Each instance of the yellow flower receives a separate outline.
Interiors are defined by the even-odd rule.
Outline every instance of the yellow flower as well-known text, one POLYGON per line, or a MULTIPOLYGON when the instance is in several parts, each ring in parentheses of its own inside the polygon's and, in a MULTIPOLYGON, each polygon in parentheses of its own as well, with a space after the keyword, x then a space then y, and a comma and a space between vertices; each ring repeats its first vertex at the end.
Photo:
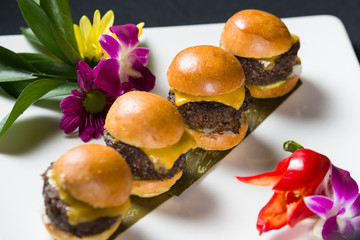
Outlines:
POLYGON ((138 39, 141 35, 143 30, 143 28, 145 24, 146 23, 142 22, 136 25, 139 30, 138 35, 138 39))
POLYGON ((100 34, 109 34, 109 27, 113 26, 114 20, 114 14, 112 10, 109 10, 101 19, 99 10, 96 10, 94 14, 93 21, 93 26, 88 17, 84 16, 80 19, 79 26, 74 23, 74 30, 77 43, 80 55, 83 61, 92 62, 90 63, 96 64, 100 60, 101 56, 104 52, 100 45, 99 40, 100 34))

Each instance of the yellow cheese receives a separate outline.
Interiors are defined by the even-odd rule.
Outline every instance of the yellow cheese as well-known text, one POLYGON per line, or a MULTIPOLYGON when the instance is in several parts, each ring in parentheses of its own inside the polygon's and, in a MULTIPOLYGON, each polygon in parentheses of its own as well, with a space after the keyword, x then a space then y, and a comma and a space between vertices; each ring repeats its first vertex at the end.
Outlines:
POLYGON ((175 89, 171 88, 169 89, 174 92, 175 96, 175 103, 178 107, 186 103, 191 102, 198 102, 202 101, 215 102, 219 102, 232 107, 238 110, 241 106, 245 98, 245 88, 246 87, 242 86, 236 90, 226 94, 224 94, 213 96, 195 96, 177 91, 175 89))
POLYGON ((84 202, 78 200, 69 195, 64 189, 57 184, 53 168, 47 172, 47 176, 51 185, 57 189, 61 200, 65 202, 68 206, 67 211, 67 216, 71 225, 77 225, 84 222, 93 221, 101 217, 115 217, 121 215, 127 209, 130 204, 129 198, 125 203, 120 206, 116 207, 100 208, 95 208, 88 204, 84 202))
MULTIPOLYGON (((264 58, 258 59, 258 60, 262 66, 263 69, 269 71, 273 69, 275 65, 276 60, 280 58, 283 55, 279 55, 269 58, 264 58)), ((294 34, 291 34, 292 40, 292 45, 293 45, 299 41, 299 37, 294 34)))
POLYGON ((175 144, 168 147, 157 149, 150 149, 142 148, 142 151, 148 156, 150 160, 153 164, 154 168, 158 170, 164 169, 170 169, 172 168, 174 163, 178 158, 181 154, 185 153, 191 149, 193 149, 197 147, 195 141, 191 135, 185 131, 180 140, 180 141, 175 144))
POLYGON ((293 77, 293 75, 289 75, 285 80, 281 80, 271 84, 262 86, 258 85, 250 84, 246 84, 250 87, 259 89, 263 90, 265 89, 269 89, 273 88, 278 87, 283 84, 285 83, 293 77))

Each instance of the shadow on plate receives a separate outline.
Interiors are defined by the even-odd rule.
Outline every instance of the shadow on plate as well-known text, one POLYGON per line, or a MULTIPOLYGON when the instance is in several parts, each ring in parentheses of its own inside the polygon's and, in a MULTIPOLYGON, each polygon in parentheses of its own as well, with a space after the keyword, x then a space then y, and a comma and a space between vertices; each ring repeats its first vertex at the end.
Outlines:
POLYGON ((277 113, 283 115, 296 118, 304 118, 305 120, 312 119, 320 118, 322 115, 325 108, 326 98, 324 94, 312 83, 311 79, 302 78, 301 77, 302 84, 299 90, 288 99, 286 104, 277 110, 277 113))
MULTIPOLYGON (((253 173, 258 173, 268 171, 272 171, 275 167, 277 163, 281 160, 281 156, 277 156, 277 154, 273 151, 271 147, 260 139, 254 134, 250 134, 238 147, 234 148, 222 162, 223 166, 226 166, 232 169, 238 169, 242 172, 253 173)), ((279 146, 280 149, 283 146, 279 146)))
POLYGON ((160 213, 175 217, 176 218, 181 218, 189 220, 199 220, 206 219, 211 216, 213 209, 216 209, 216 204, 214 201, 204 189, 199 187, 197 182, 194 187, 189 188, 179 197, 174 196, 166 202, 167 203, 162 205, 156 210, 160 213))
POLYGON ((294 228, 291 228, 287 227, 281 230, 278 230, 274 235, 269 238, 269 240, 291 239, 308 239, 310 234, 309 232, 310 228, 310 226, 309 225, 300 223, 301 224, 297 224, 294 228))
POLYGON ((134 228, 130 228, 123 234, 121 234, 114 239, 115 240, 144 240, 147 238, 141 233, 143 232, 135 231, 134 232, 134 228))
POLYGON ((59 119, 54 117, 48 117, 43 116, 39 117, 28 118, 23 120, 16 121, 9 129, 0 139, 0 153, 16 155, 20 155, 25 154, 29 152, 48 140, 59 130, 59 119))

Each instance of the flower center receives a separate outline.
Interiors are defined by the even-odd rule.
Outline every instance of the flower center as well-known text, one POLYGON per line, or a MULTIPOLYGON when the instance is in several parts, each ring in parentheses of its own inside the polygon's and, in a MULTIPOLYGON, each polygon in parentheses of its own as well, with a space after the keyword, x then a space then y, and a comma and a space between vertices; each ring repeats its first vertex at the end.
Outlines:
POLYGON ((95 114, 101 112, 104 108, 106 101, 106 96, 102 92, 98 90, 94 90, 86 94, 85 98, 83 102, 83 106, 84 106, 86 111, 92 114, 95 114))

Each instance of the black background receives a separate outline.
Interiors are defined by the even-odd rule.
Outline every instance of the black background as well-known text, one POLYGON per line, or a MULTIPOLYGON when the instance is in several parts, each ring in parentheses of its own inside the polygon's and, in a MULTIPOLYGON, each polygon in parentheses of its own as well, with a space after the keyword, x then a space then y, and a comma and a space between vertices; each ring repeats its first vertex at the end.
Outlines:
MULTIPOLYGON (((70 0, 73 18, 76 24, 82 15, 87 15, 91 20, 95 10, 99 9, 103 15, 107 10, 113 9, 115 16, 115 24, 136 23, 144 21, 147 27, 213 23, 223 23, 230 17, 239 10, 251 8, 267 11, 281 18, 325 14, 337 16, 343 22, 348 33, 359 60, 360 58, 360 0, 280 0, 276 1, 264 0, 223 0, 221 1, 205 0, 105 0, 70 0)), ((0 17, 0 35, 13 34, 20 34, 19 27, 26 26, 19 9, 16 0, 1 0, 0 17)))

